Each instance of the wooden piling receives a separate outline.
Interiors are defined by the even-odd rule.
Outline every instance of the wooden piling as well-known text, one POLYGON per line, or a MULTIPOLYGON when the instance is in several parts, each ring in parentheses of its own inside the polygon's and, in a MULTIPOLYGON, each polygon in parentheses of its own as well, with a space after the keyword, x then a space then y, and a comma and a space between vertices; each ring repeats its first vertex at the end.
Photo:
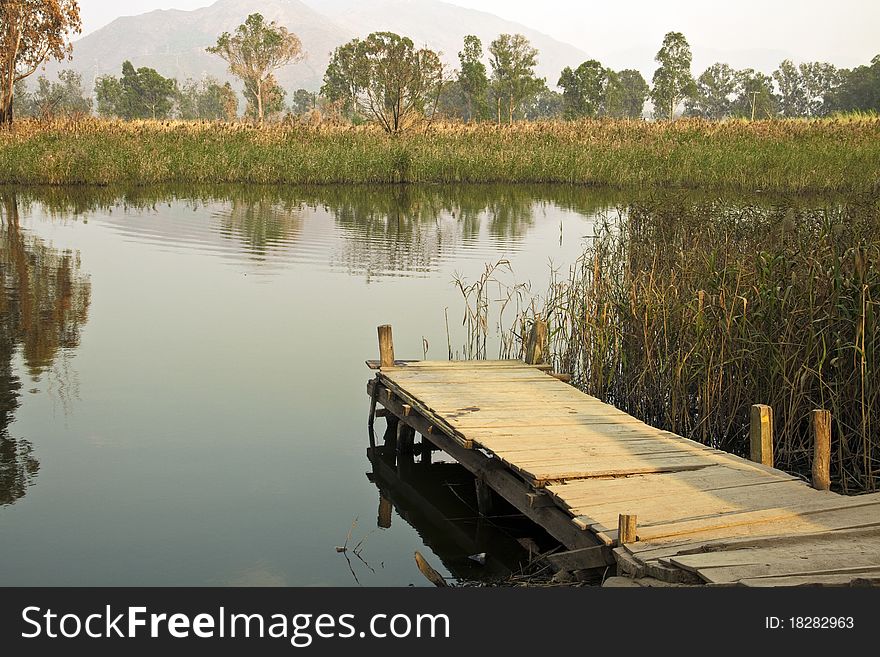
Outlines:
POLYGON ((482 477, 475 477, 475 484, 478 510, 481 516, 486 516, 491 515, 493 504, 493 491, 482 477))
POLYGON ((536 319, 533 325, 528 338, 526 348, 525 362, 531 365, 535 365, 543 363, 545 354, 544 352, 547 339, 547 324, 544 320, 536 319))
POLYGON ((761 404, 751 406, 750 425, 750 459, 754 462, 773 467, 773 415, 771 406, 761 404))
POLYGON ((391 325, 382 325, 377 327, 378 335, 380 358, 380 368, 388 368, 394 366, 394 351, 391 325))
POLYGON ((414 439, 415 433, 414 429, 400 420, 397 427, 397 448, 400 453, 412 454, 413 450, 414 439))
POLYGON ((812 484, 815 489, 825 491, 830 490, 830 464, 831 442, 831 412, 823 409, 818 409, 811 412, 811 422, 813 442, 812 484))
POLYGON ((637 525, 637 516, 632 514, 619 514, 618 531, 618 543, 621 545, 628 543, 634 543, 637 539, 636 533, 637 525))
POLYGON ((389 499, 380 494, 379 503, 377 522, 377 526, 381 528, 390 528, 392 520, 392 504, 389 499))

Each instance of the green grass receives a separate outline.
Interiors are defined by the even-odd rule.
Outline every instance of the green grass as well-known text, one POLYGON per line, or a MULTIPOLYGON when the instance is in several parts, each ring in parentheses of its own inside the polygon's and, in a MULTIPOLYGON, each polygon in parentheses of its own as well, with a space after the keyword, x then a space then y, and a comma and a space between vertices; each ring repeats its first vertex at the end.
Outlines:
POLYGON ((126 122, 91 119, 61 122, 21 121, 10 130, 0 130, 0 184, 39 184, 142 185, 164 183, 330 184, 335 183, 566 183, 646 188, 655 186, 792 192, 869 191, 880 189, 880 118, 853 117, 812 121, 725 121, 680 120, 675 122, 601 121, 522 123, 511 126, 479 125, 438 125, 393 139, 374 127, 276 125, 259 128, 243 124, 167 122, 126 122))

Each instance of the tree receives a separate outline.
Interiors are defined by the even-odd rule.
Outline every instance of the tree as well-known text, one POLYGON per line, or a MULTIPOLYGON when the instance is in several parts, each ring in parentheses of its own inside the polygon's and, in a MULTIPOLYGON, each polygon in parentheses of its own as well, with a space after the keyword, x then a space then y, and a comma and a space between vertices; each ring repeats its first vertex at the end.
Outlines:
POLYGON ((113 75, 102 75, 97 78, 95 82, 95 93, 97 104, 97 112, 99 116, 105 117, 120 116, 123 91, 121 81, 113 75))
POLYGON ((58 82, 51 82, 44 76, 38 77, 38 87, 33 97, 33 114, 46 118, 59 115, 74 116, 90 114, 92 107, 92 99, 87 97, 82 85, 81 75, 70 69, 59 71, 58 82))
POLYGON ((0 125, 11 124, 14 119, 13 101, 17 82, 29 77, 49 58, 62 60, 71 53, 69 36, 82 30, 78 3, 74 0, 3 0, 0 4, 0 125))
POLYGON ((800 76, 803 82, 806 104, 807 116, 821 116, 828 113, 830 98, 841 82, 841 75, 837 68, 830 63, 818 62, 802 63, 799 67, 800 76))
POLYGON ((691 98, 687 98, 686 113, 690 116, 697 116, 710 119, 720 119, 730 115, 732 103, 737 89, 737 72, 726 63, 715 63, 704 71, 696 81, 695 91, 691 98))
POLYGON ((549 89, 542 80, 542 88, 535 94, 524 101, 522 108, 522 113, 524 118, 531 121, 557 119, 561 117, 563 113, 564 100, 562 94, 549 89))
POLYGON ((662 45, 655 59, 660 65, 653 75, 653 88, 651 92, 651 98, 655 108, 655 115, 673 119, 676 110, 683 100, 693 95, 695 91, 695 86, 690 69, 692 61, 692 56, 689 44, 682 33, 676 32, 670 32, 665 35, 662 45))
POLYGON ((736 97, 731 105, 731 111, 734 115, 749 118, 753 120, 757 118, 773 118, 778 112, 778 99, 773 92, 773 81, 771 77, 751 69, 745 69, 737 73, 736 97))
POLYGON ((291 109, 294 114, 301 115, 306 113, 317 107, 317 94, 301 88, 296 90, 292 96, 291 101, 291 109))
POLYGON ((236 118, 238 106, 238 100, 234 91, 228 82, 222 85, 214 78, 208 77, 200 81, 189 79, 176 90, 177 113, 178 117, 185 120, 225 120, 230 121, 236 118))
POLYGON ((136 70, 130 61, 124 61, 122 68, 122 78, 118 79, 112 76, 101 76, 96 81, 95 90, 98 103, 98 113, 103 116, 115 116, 125 119, 166 119, 171 115, 177 90, 175 81, 162 76, 152 68, 143 67, 136 70))
POLYGON ((17 117, 29 117, 34 116, 33 97, 29 91, 25 80, 19 80, 15 82, 13 102, 13 115, 17 117))
POLYGON ((252 95, 254 107, 253 114, 259 123, 262 123, 265 113, 266 92, 277 100, 277 84, 274 80, 273 72, 287 65, 301 61, 305 56, 300 39, 284 27, 278 25, 273 21, 267 24, 261 14, 255 13, 248 16, 244 23, 237 28, 234 34, 226 32, 220 35, 215 46, 207 48, 207 52, 218 55, 228 62, 230 72, 241 79, 245 86, 245 95, 252 95))
POLYGON ((859 111, 880 113, 880 55, 876 55, 870 65, 857 67, 851 70, 839 71, 840 83, 830 95, 827 110, 848 112, 859 111))
POLYGON ((351 111, 357 111, 375 120, 390 134, 398 134, 410 126, 418 117, 435 113, 444 81, 442 64, 436 52, 426 48, 416 49, 411 39, 387 31, 369 34, 365 39, 355 39, 333 51, 320 93, 330 101, 338 101, 351 111))
POLYGON ((626 69, 615 73, 608 71, 609 79, 606 94, 606 115, 616 118, 641 118, 643 111, 644 105, 649 95, 649 86, 640 72, 633 69, 626 69))
POLYGON ((779 68, 773 72, 772 76, 779 91, 779 105, 782 115, 786 117, 795 117, 806 116, 808 112, 807 92, 804 86, 804 81, 799 70, 791 60, 787 59, 780 63, 779 68))
POLYGON ((167 119, 172 110, 175 91, 175 80, 161 76, 155 69, 144 67, 135 70, 131 62, 127 61, 123 63, 122 70, 123 74, 121 82, 122 90, 123 118, 134 119, 167 119))
POLYGON ((502 34, 491 43, 489 49, 493 88, 496 104, 497 123, 501 122, 502 105, 507 110, 508 122, 512 123, 516 112, 525 100, 536 95, 545 84, 544 80, 536 78, 534 70, 537 64, 538 51, 530 43, 526 37, 520 34, 502 34))
POLYGON ((246 101, 245 116, 261 124, 264 119, 274 117, 284 111, 284 101, 286 93, 276 80, 274 74, 270 74, 263 82, 260 90, 254 86, 254 81, 246 81, 244 85, 244 97, 246 101))
POLYGON ((466 108, 466 113, 463 118, 468 121, 485 118, 487 113, 486 101, 487 103, 488 80, 486 67, 481 60, 483 56, 482 44, 479 38, 473 35, 465 35, 463 49, 458 54, 461 67, 457 78, 458 86, 466 108))
POLYGON ((567 119, 574 119, 584 117, 594 117, 604 115, 606 108, 606 97, 610 71, 606 69, 596 60, 588 60, 579 65, 574 71, 569 66, 563 70, 557 83, 563 90, 563 116, 567 119))

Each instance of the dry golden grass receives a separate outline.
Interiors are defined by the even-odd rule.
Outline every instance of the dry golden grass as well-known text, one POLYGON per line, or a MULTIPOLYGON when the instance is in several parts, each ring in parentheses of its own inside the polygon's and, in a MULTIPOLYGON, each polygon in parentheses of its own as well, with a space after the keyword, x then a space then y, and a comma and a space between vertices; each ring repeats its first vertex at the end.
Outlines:
POLYGON ((520 123, 499 126, 492 124, 433 124, 399 137, 388 137, 376 126, 286 123, 257 127, 243 123, 160 121, 117 121, 90 119, 51 122, 21 121, 10 130, 0 131, 0 184, 131 184, 239 182, 268 184, 513 182, 566 183, 635 187, 666 186, 776 191, 831 191, 874 190, 880 186, 880 118, 844 117, 831 120, 723 121, 683 120, 668 122, 613 120, 520 123))

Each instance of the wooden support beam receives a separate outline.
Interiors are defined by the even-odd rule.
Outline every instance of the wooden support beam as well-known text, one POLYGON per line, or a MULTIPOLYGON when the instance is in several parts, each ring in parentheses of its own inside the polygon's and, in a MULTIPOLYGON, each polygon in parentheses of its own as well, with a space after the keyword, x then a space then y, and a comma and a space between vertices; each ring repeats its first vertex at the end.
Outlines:
POLYGON ((550 376, 552 376, 557 379, 565 383, 570 383, 572 378, 570 374, 557 372, 549 372, 550 376))
POLYGON ((380 359, 380 368, 388 368, 394 366, 394 352, 392 334, 392 329, 391 325, 382 325, 377 328, 379 345, 380 359))
POLYGON ((623 545, 627 543, 631 543, 636 542, 637 538, 636 532, 637 526, 637 516, 633 514, 620 514, 618 521, 618 544, 623 545))
POLYGON ((493 492, 484 479, 480 477, 475 477, 475 486, 478 510, 481 516, 488 516, 492 514, 493 504, 493 492))
POLYGON ((555 503, 551 497, 546 492, 541 491, 528 494, 529 506, 532 508, 540 508, 544 507, 555 506, 555 503))
POLYGON ((547 340, 547 324, 544 320, 536 319, 530 331, 526 347, 525 363, 535 365, 544 362, 545 352, 545 347, 547 340))
POLYGON ((601 568, 617 564, 611 548, 603 545, 584 548, 549 555, 545 558, 559 570, 568 571, 601 568))
POLYGON ((760 404, 751 406, 750 423, 750 460, 773 468, 773 415, 771 406, 760 404))
POLYGON ((413 448, 415 433, 412 427, 401 421, 398 421, 397 432, 397 448, 400 454, 409 454, 413 452, 413 448))
POLYGON ((825 491, 830 490, 830 465, 831 443, 831 412, 826 410, 818 409, 811 412, 811 422, 813 442, 812 484, 815 489, 825 491))

